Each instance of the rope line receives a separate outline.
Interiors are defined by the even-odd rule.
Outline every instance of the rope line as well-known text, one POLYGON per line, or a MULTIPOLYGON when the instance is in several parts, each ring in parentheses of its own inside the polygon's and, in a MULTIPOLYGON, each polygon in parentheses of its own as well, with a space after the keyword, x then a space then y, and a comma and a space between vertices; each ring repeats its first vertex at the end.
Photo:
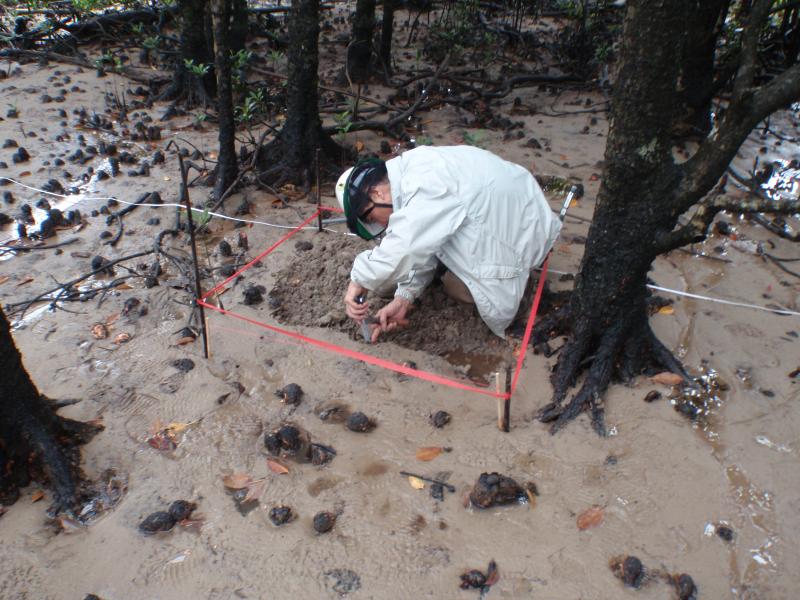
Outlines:
MULTIPOLYGON (((196 213, 212 216, 227 220, 249 224, 262 225, 282 229, 296 229, 295 225, 284 225, 251 219, 245 219, 229 216, 222 213, 214 212, 192 206, 191 210, 196 213)), ((112 200, 126 205, 159 208, 177 207, 186 210, 185 205, 178 203, 162 203, 158 204, 150 203, 141 203, 131 202, 112 197, 92 196, 94 197, 82 197, 81 200, 99 200, 103 201, 112 200)), ((76 195, 66 195, 39 189, 7 177, 0 177, 18 185, 37 192, 66 199, 76 195)), ((334 233, 343 233, 348 236, 355 235, 348 232, 342 232, 327 228, 322 229, 334 233)), ((327 210, 331 210, 337 212, 342 212, 339 208, 323 207, 327 210)), ((316 230, 316 227, 310 227, 306 228, 316 230)))
MULTIPOLYGON (((777 309, 764 306, 712 297, 650 284, 646 284, 648 288, 680 296, 721 304, 758 310, 784 316, 800 316, 800 312, 788 309, 777 309)), ((275 224, 263 221, 237 218, 214 212, 210 212, 206 214, 233 221, 266 226, 282 229, 296 229, 296 226, 275 224)), ((8 177, 3 176, 2 178, 28 189, 41 193, 63 198, 69 198, 70 196, 47 191, 23 183, 8 177)), ((185 209, 185 205, 173 203, 152 204, 148 203, 142 203, 137 205, 157 208, 166 207, 177 207, 185 209)), ((84 197, 83 200, 114 200, 123 204, 132 205, 137 204, 112 197, 84 197)), ((553 274, 568 275, 574 275, 574 273, 552 270, 553 274)), ((192 207, 193 211, 205 214, 204 210, 192 207)), ((340 209, 325 207, 326 209, 341 213, 340 209)), ((324 230, 335 233, 343 233, 325 227, 324 230)), ((307 230, 316 230, 316 227, 303 227, 307 230)), ((345 235, 354 235, 346 231, 345 235)))

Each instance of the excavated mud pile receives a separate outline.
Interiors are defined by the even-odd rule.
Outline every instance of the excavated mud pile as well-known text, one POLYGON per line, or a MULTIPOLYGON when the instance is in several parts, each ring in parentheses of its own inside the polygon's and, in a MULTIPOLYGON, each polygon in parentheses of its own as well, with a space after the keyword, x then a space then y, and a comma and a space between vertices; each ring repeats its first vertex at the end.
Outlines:
MULTIPOLYGON (((275 316, 282 322, 291 325, 328 327, 349 333, 354 338, 360 338, 360 330, 345 314, 342 299, 345 293, 353 260, 358 253, 372 246, 366 242, 343 236, 331 236, 314 241, 310 249, 308 242, 298 242, 296 259, 278 274, 275 285, 269 293, 275 316)), ((492 333, 480 318, 474 306, 461 304, 449 298, 444 292, 438 281, 434 281, 418 301, 409 319, 411 324, 405 329, 382 335, 381 341, 390 341, 406 348, 425 351, 437 355, 489 355, 509 359, 511 348, 509 344, 492 333)), ((381 299, 372 294, 370 300, 373 312, 391 299, 381 299)))

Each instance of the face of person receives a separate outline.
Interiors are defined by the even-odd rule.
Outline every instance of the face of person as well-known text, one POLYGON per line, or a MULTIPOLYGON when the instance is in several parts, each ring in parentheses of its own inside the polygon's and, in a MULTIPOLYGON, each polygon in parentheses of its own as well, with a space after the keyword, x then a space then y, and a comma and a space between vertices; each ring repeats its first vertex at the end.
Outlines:
POLYGON ((388 224, 389 218, 392 213, 391 193, 389 183, 385 182, 373 186, 369 194, 370 201, 359 217, 362 221, 370 224, 375 223, 379 224, 385 228, 388 224))

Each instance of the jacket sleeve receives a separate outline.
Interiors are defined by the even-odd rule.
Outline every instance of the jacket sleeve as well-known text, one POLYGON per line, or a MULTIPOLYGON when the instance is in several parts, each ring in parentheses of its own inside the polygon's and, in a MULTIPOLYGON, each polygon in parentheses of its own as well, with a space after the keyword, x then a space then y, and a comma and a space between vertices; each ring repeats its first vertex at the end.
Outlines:
POLYGON ((366 288, 372 290, 403 282, 398 291, 400 295, 411 301, 432 279, 437 251, 460 226, 466 216, 463 205, 449 187, 433 174, 426 170, 419 174, 417 179, 425 184, 414 186, 410 191, 404 184, 404 192, 408 190, 410 197, 401 208, 391 215, 386 235, 380 245, 372 250, 363 252, 355 258, 350 279, 366 288))
POLYGON ((395 295, 403 298, 412 303, 430 283, 434 276, 437 266, 438 261, 435 255, 431 255, 426 263, 415 269, 410 272, 408 277, 398 283, 397 289, 395 295))

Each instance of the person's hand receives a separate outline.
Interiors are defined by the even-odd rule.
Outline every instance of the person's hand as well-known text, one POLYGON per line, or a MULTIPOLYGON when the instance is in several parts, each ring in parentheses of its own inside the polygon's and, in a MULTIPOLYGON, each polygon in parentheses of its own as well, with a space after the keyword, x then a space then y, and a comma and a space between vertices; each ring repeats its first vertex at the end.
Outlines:
POLYGON ((369 307, 367 301, 360 305, 355 299, 360 295, 366 293, 366 289, 351 280, 348 286, 344 299, 345 307, 347 316, 358 322, 362 321, 368 315, 369 307))
POLYGON ((381 333, 385 331, 391 331, 399 327, 403 327, 409 324, 406 316, 411 307, 411 302, 397 295, 391 302, 379 310, 375 315, 379 322, 373 325, 372 342, 376 342, 381 333))

